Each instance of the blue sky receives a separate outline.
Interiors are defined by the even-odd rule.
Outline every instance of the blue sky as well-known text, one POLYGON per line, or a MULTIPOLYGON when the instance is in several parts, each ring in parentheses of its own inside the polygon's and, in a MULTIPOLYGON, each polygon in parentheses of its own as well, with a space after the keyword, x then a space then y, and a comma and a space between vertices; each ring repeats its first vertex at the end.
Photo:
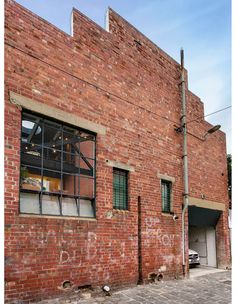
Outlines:
MULTIPOLYGON (((70 34, 70 16, 72 7, 76 8, 100 25, 104 28, 104 18, 106 10, 109 5, 112 8, 176 60, 179 61, 179 56, 180 48, 183 47, 185 52, 185 65, 188 70, 189 82, 189 89, 201 98, 205 105, 205 114, 211 113, 232 104, 231 103, 231 0, 225 0, 138 0, 134 1, 120 0, 63 0, 59 1, 53 0, 16 0, 21 4, 66 32, 70 34)), ((227 135, 227 151, 231 154, 231 108, 206 118, 211 124, 222 124, 222 129, 227 135)))

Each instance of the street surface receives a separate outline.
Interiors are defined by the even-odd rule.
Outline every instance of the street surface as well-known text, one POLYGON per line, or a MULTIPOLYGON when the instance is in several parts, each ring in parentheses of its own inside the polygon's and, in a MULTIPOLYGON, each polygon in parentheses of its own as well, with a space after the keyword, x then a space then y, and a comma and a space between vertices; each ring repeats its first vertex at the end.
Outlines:
POLYGON ((60 299, 56 299, 38 302, 38 304, 81 304, 145 304, 200 304, 204 303, 209 304, 231 304, 231 271, 224 271, 182 280, 164 281, 145 285, 141 285, 131 288, 124 289, 111 293, 111 296, 105 296, 101 295, 94 298, 90 297, 90 292, 79 293, 69 298, 60 299))

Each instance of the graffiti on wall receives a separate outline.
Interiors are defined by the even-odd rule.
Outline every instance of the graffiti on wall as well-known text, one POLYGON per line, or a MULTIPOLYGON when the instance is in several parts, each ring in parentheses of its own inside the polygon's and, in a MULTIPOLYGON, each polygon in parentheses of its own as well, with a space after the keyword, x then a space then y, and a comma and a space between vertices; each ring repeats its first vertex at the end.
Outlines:
POLYGON ((179 236, 175 233, 167 233, 165 229, 161 228, 156 228, 159 226, 160 220, 159 218, 153 217, 149 217, 145 219, 145 228, 147 228, 143 231, 142 235, 146 235, 146 237, 144 239, 144 243, 149 243, 149 241, 154 241, 158 243, 160 245, 164 247, 172 247, 174 246, 176 237, 178 237, 179 236))
MULTIPOLYGON (((79 233, 71 229, 65 229, 61 232, 57 231, 56 227, 48 230, 40 227, 31 226, 30 229, 26 235, 28 235, 27 241, 30 247, 45 252, 51 250, 55 252, 55 262, 61 267, 72 264, 76 264, 78 266, 82 266, 87 261, 93 261, 99 257, 100 261, 102 262, 108 259, 113 263, 118 263, 122 259, 126 259, 128 253, 128 249, 130 253, 130 246, 135 250, 135 246, 137 242, 137 238, 129 238, 128 242, 123 240, 118 240, 114 238, 104 243, 104 246, 100 246, 101 240, 99 241, 96 233, 89 231, 79 233), (119 252, 119 259, 117 260, 117 256, 113 248, 117 248, 117 252, 119 252)), ((31 253, 30 256, 26 251, 24 254, 24 264, 29 264, 34 261, 35 255, 31 253)), ((18 238, 18 245, 21 246, 23 242, 18 238)), ((25 225, 21 228, 25 230, 25 225)), ((134 257, 136 253, 134 251, 134 257)))

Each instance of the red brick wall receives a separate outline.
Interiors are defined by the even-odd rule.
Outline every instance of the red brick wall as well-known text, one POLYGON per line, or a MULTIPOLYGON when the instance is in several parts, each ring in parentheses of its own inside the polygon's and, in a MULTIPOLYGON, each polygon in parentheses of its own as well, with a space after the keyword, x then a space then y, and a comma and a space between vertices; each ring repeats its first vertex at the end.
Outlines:
MULTIPOLYGON (((174 125, 178 124, 181 112, 180 77, 180 65, 160 49, 113 11, 109 11, 109 32, 104 30, 76 10, 73 11, 73 38, 12 1, 6 1, 5 12, 5 168, 5 209, 6 303, 15 299, 32 300, 53 296, 63 293, 59 288, 64 280, 69 280, 77 286, 88 284, 95 286, 104 284, 121 285, 136 283, 138 279, 138 196, 141 196, 142 262, 143 278, 147 280, 149 272, 163 273, 165 278, 182 276, 181 238, 181 219, 183 184, 182 153, 182 135, 174 132, 174 125), (96 220, 92 221, 73 219, 36 217, 25 217, 19 214, 19 183, 21 110, 9 102, 9 90, 45 104, 79 116, 107 127, 106 135, 97 135, 96 220), (136 169, 129 174, 129 211, 112 211, 112 168, 106 165, 106 159, 128 164, 136 169), (157 174, 166 174, 176 179, 173 188, 173 211, 180 217, 175 223, 171 216, 162 215, 161 209, 160 179, 157 174)), ((227 204, 225 137, 221 131, 210 136, 208 142, 202 142, 189 134, 189 153, 190 195, 196 197, 204 193, 208 199, 227 204)), ((228 246, 227 213, 222 216, 219 232, 222 264, 228 264, 228 246)), ((188 91, 188 120, 203 115, 203 105, 197 97, 188 91)), ((210 126, 207 122, 192 123, 188 131, 200 137, 210 126)))
MULTIPOLYGON (((203 136, 212 126, 208 122, 200 120, 200 122, 193 122, 188 125, 188 130, 190 134, 188 147, 189 151, 189 189, 191 197, 201 198, 202 194, 206 200, 218 202, 225 204, 225 212, 222 213, 216 227, 216 240, 217 262, 217 266, 223 268, 229 266, 230 255, 229 246, 228 212, 229 207, 228 190, 227 184, 226 139, 225 134, 221 131, 207 136, 205 141, 202 140, 203 136), (197 135, 192 137, 191 134, 197 135)), ((189 105, 195 110, 193 104, 196 99, 196 97, 191 94, 188 99, 189 105)), ((190 118, 189 116, 190 121, 194 119, 190 118)))

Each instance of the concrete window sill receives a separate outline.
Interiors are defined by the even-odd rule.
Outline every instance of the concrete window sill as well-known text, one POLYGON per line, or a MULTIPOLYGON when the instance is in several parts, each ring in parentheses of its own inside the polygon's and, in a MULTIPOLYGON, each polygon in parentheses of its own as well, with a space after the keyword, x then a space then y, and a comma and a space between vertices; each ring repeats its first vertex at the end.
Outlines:
POLYGON ((45 218, 50 219, 54 219, 67 220, 88 221, 97 221, 97 219, 95 218, 80 217, 76 217, 60 216, 53 216, 45 215, 29 214, 21 214, 23 213, 19 214, 19 217, 36 218, 45 219, 45 218))

